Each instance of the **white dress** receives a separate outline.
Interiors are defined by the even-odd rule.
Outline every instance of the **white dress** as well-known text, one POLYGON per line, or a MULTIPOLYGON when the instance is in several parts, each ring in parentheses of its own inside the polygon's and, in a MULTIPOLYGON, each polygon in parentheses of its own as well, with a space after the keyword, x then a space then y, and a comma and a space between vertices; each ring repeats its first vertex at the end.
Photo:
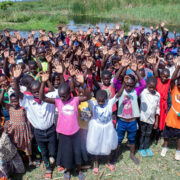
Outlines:
POLYGON ((117 133, 112 122, 112 108, 114 104, 119 100, 115 97, 107 101, 103 107, 99 106, 96 100, 89 100, 88 102, 92 111, 93 116, 88 125, 87 141, 86 145, 88 153, 92 154, 93 155, 108 155, 112 152, 111 151, 116 149, 118 144, 118 138, 117 133))

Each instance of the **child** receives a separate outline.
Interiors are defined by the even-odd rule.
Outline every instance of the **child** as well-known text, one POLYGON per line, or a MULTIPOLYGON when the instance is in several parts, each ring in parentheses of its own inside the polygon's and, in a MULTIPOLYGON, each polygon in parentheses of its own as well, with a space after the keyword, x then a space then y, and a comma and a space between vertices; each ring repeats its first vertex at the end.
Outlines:
POLYGON ((180 65, 178 64, 172 76, 171 83, 171 89, 172 105, 170 111, 169 111, 165 121, 166 121, 166 125, 163 133, 164 141, 163 147, 161 152, 161 156, 164 157, 165 157, 166 154, 168 149, 167 147, 169 138, 173 137, 177 137, 178 138, 177 151, 176 149, 175 159, 179 161, 180 159, 180 115, 180 79, 179 77, 177 78, 177 75, 179 71, 180 67, 180 65), (177 85, 175 84, 175 80, 177 79, 177 85))
POLYGON ((40 85, 39 81, 32 81, 29 88, 31 92, 32 96, 26 95, 20 92, 18 84, 19 78, 21 74, 22 70, 18 67, 17 66, 14 70, 14 76, 16 80, 15 83, 15 93, 17 97, 17 99, 20 98, 20 105, 25 108, 27 115, 27 117, 33 128, 34 135, 38 145, 41 151, 42 158, 44 161, 46 168, 46 172, 44 178, 52 178, 52 168, 51 164, 53 164, 55 160, 56 152, 56 135, 54 121, 54 117, 55 109, 54 105, 53 105, 43 102, 39 99, 39 95, 40 85))
POLYGON ((14 174, 12 173, 24 173, 25 171, 24 165, 20 156, 17 151, 16 147, 14 145, 10 140, 10 139, 6 133, 5 133, 3 128, 1 126, 0 129, 0 172, 1 170, 3 174, 8 177, 12 175, 14 174))
POLYGON ((153 64, 153 67, 154 75, 157 79, 157 84, 156 89, 157 91, 160 95, 160 112, 159 127, 159 131, 158 140, 161 136, 161 134, 165 126, 165 121, 167 114, 167 105, 168 93, 170 85, 171 79, 169 79, 170 73, 168 69, 162 69, 162 71, 160 73, 160 78, 158 74, 158 70, 160 59, 155 67, 153 64))
MULTIPOLYGON (((115 88, 113 82, 111 85, 111 82, 110 84, 112 75, 109 71, 105 70, 102 72, 102 83, 103 83, 101 87, 101 89, 106 91, 108 95, 108 99, 110 99, 114 97, 115 95, 115 88)), ((116 122, 117 116, 116 117, 117 111, 117 106, 115 103, 113 106, 112 113, 113 111, 112 117, 113 115, 113 122, 114 126, 116 126, 116 122)))
POLYGON ((135 140, 137 129, 138 124, 137 123, 137 119, 140 115, 138 104, 138 97, 144 88, 145 88, 146 84, 145 80, 141 77, 139 70, 137 69, 137 65, 138 64, 134 63, 131 66, 131 68, 134 72, 140 81, 139 86, 135 88, 136 82, 136 80, 134 76, 130 74, 125 76, 124 80, 125 82, 125 88, 120 98, 119 97, 118 108, 118 114, 117 112, 118 120, 117 127, 118 139, 118 143, 119 145, 118 150, 124 138, 126 132, 128 133, 127 137, 130 145, 130 157, 134 162, 135 164, 139 164, 139 159, 135 157, 135 140))
POLYGON ((156 86, 157 82, 156 78, 152 77, 151 77, 147 79, 147 88, 143 90, 143 91, 140 96, 141 103, 140 110, 140 132, 141 130, 140 141, 139 152, 142 157, 143 155, 143 157, 147 155, 149 156, 153 156, 153 154, 151 150, 149 149, 150 143, 150 136, 154 125, 154 129, 157 129, 158 125, 158 120, 160 112, 159 106, 160 102, 160 96, 158 92, 156 90, 156 86))
MULTIPOLYGON (((74 164, 74 159, 77 166, 77 170, 79 171, 79 179, 84 180, 85 178, 84 174, 81 171, 81 162, 82 164, 81 154, 80 135, 78 121, 78 106, 80 102, 86 101, 90 98, 90 94, 77 97, 71 97, 70 86, 66 83, 61 83, 58 89, 58 93, 60 98, 55 99, 53 98, 44 97, 44 91, 45 83, 48 79, 48 74, 42 74, 42 82, 40 92, 40 98, 44 101, 55 105, 58 109, 59 116, 58 119, 56 130, 59 136, 58 150, 57 157, 57 162, 56 160, 57 165, 66 168, 66 171, 64 175, 64 179, 70 179, 70 173, 72 169, 74 164)), ((76 77, 81 84, 84 84, 84 79, 82 74, 78 74, 76 77)))
POLYGON ((15 95, 16 94, 11 94, 10 99, 10 104, 7 104, 3 103, 3 100, 4 93, 5 91, 3 90, 0 96, 0 102, 2 105, 2 102, 6 108, 7 109, 8 109, 10 116, 10 120, 5 123, 4 127, 7 133, 10 137, 15 145, 16 145, 17 149, 25 152, 28 157, 29 161, 29 166, 33 165, 32 164, 31 155, 32 154, 31 149, 31 132, 30 127, 27 121, 26 122, 26 117, 24 109, 19 106, 19 104, 18 100, 15 95))
MULTIPOLYGON (((112 116, 112 109, 113 105, 117 102, 123 90, 124 86, 122 86, 118 93, 112 98, 108 100, 108 95, 106 91, 104 90, 98 90, 96 94, 96 100, 98 101, 89 100, 89 104, 93 114, 93 116, 90 122, 89 122, 87 138, 87 150, 90 154, 95 155, 93 174, 96 175, 99 173, 98 162, 98 155, 110 155, 111 151, 116 149, 118 144, 118 139, 117 134, 113 125, 112 116)), ((115 166, 109 162, 105 165, 112 171, 115 171, 115 166)))

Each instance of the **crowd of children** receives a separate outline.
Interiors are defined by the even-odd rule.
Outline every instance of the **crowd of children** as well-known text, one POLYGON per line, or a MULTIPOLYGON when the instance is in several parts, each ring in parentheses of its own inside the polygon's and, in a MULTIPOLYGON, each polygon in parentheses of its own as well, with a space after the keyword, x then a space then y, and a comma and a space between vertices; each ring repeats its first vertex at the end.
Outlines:
POLYGON ((23 37, 16 31, 11 34, 6 30, 0 34, 0 117, 0 175, 7 178, 15 173, 25 173, 24 162, 30 166, 38 166, 38 160, 36 156, 39 152, 46 168, 44 179, 52 179, 55 164, 59 172, 64 171, 64 180, 70 180, 73 168, 77 171, 80 180, 84 180, 85 176, 82 169, 93 162, 92 174, 99 175, 99 160, 101 155, 106 157, 106 167, 112 171, 116 171, 116 166, 121 145, 127 133, 127 144, 130 149, 130 157, 135 164, 140 164, 139 160, 135 155, 136 148, 141 156, 153 156, 150 146, 153 134, 157 142, 164 138, 161 156, 165 156, 168 149, 168 140, 172 137, 178 137, 178 144, 175 159, 180 161, 180 78, 179 74, 180 64, 180 38, 174 31, 174 38, 168 38, 168 30, 163 22, 155 28, 151 27, 151 33, 145 32, 145 28, 131 30, 126 36, 120 25, 111 30, 107 25, 102 33, 99 27, 89 28, 86 33, 81 30, 74 32, 63 27, 59 27, 56 34, 50 31, 40 30, 37 38, 33 30, 27 37, 23 37))

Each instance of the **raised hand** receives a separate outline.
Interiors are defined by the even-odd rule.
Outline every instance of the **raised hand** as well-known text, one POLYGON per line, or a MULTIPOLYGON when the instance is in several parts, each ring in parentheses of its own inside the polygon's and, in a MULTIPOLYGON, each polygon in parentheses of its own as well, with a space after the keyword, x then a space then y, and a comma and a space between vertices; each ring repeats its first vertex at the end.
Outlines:
POLYGON ((13 73, 14 78, 16 78, 16 79, 20 77, 22 72, 21 66, 19 65, 18 65, 14 68, 13 73))
POLYGON ((107 48, 104 48, 103 50, 103 54, 106 55, 108 53, 107 48))
POLYGON ((57 73, 62 74, 63 72, 63 68, 62 63, 55 61, 53 65, 54 65, 55 69, 54 69, 57 73))
POLYGON ((42 82, 44 82, 48 81, 49 77, 49 73, 45 72, 42 72, 40 73, 42 82))
POLYGON ((130 67, 132 71, 133 69, 134 73, 137 69, 137 64, 136 60, 133 60, 131 63, 131 66, 130 67))
POLYGON ((17 43, 17 39, 13 36, 10 36, 10 40, 12 44, 16 44, 17 43))
POLYGON ((36 31, 34 30, 32 30, 31 33, 33 36, 35 35, 36 31))
POLYGON ((9 37, 10 35, 8 31, 5 31, 4 34, 6 37, 9 37))
POLYGON ((35 56, 36 56, 36 48, 34 46, 32 49, 32 55, 35 56))
POLYGON ((161 27, 164 27, 165 26, 165 22, 162 22, 161 25, 161 27))
POLYGON ((35 38, 31 37, 30 38, 29 37, 27 41, 30 47, 31 46, 34 44, 34 39, 35 38))
POLYGON ((45 56, 45 57, 48 63, 49 62, 50 63, 51 62, 53 58, 52 59, 52 54, 48 52, 47 52, 45 56))
POLYGON ((153 39, 151 35, 148 37, 148 41, 151 42, 152 40, 153 39))
POLYGON ((130 54, 133 54, 134 52, 134 47, 133 46, 129 46, 128 49, 130 54))
POLYGON ((153 32, 154 29, 153 26, 151 24, 150 28, 153 32))
POLYGON ((68 69, 71 77, 73 77, 76 73, 76 69, 75 68, 72 64, 68 67, 70 68, 68 69))
POLYGON ((84 42, 85 49, 87 50, 89 47, 90 46, 88 42, 84 42))
POLYGON ((4 57, 7 58, 9 57, 9 50, 7 48, 4 52, 4 57))
POLYGON ((93 62, 89 57, 86 61, 86 66, 89 70, 92 66, 93 62))
POLYGON ((108 52, 109 55, 113 55, 115 53, 114 49, 110 49, 108 52))
POLYGON ((15 32, 15 36, 19 42, 21 40, 21 36, 19 32, 15 32))
POLYGON ((13 65, 15 64, 15 60, 14 56, 9 56, 8 58, 8 62, 13 65))
POLYGON ((146 60, 151 64, 156 64, 156 57, 155 56, 151 56, 146 60))
POLYGON ((124 57, 122 59, 122 63, 120 64, 124 67, 126 67, 130 64, 130 60, 128 58, 124 57))
POLYGON ((22 41, 21 41, 23 46, 25 47, 27 44, 27 42, 25 38, 23 38, 22 41))
POLYGON ((75 54, 78 56, 80 56, 82 52, 80 48, 79 47, 75 54))
POLYGON ((68 61, 64 61, 64 66, 66 69, 70 66, 70 62, 68 61))

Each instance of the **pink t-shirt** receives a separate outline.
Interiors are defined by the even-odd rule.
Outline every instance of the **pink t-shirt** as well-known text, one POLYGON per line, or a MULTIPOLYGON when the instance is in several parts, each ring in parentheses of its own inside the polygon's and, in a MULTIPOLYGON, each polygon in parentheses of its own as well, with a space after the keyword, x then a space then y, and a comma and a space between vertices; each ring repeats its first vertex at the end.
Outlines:
POLYGON ((66 135, 72 135, 76 133, 80 128, 78 122, 78 112, 79 98, 77 97, 73 97, 68 101, 64 103, 59 98, 55 100, 55 106, 57 107, 58 111, 58 118, 56 130, 59 133, 66 135))

